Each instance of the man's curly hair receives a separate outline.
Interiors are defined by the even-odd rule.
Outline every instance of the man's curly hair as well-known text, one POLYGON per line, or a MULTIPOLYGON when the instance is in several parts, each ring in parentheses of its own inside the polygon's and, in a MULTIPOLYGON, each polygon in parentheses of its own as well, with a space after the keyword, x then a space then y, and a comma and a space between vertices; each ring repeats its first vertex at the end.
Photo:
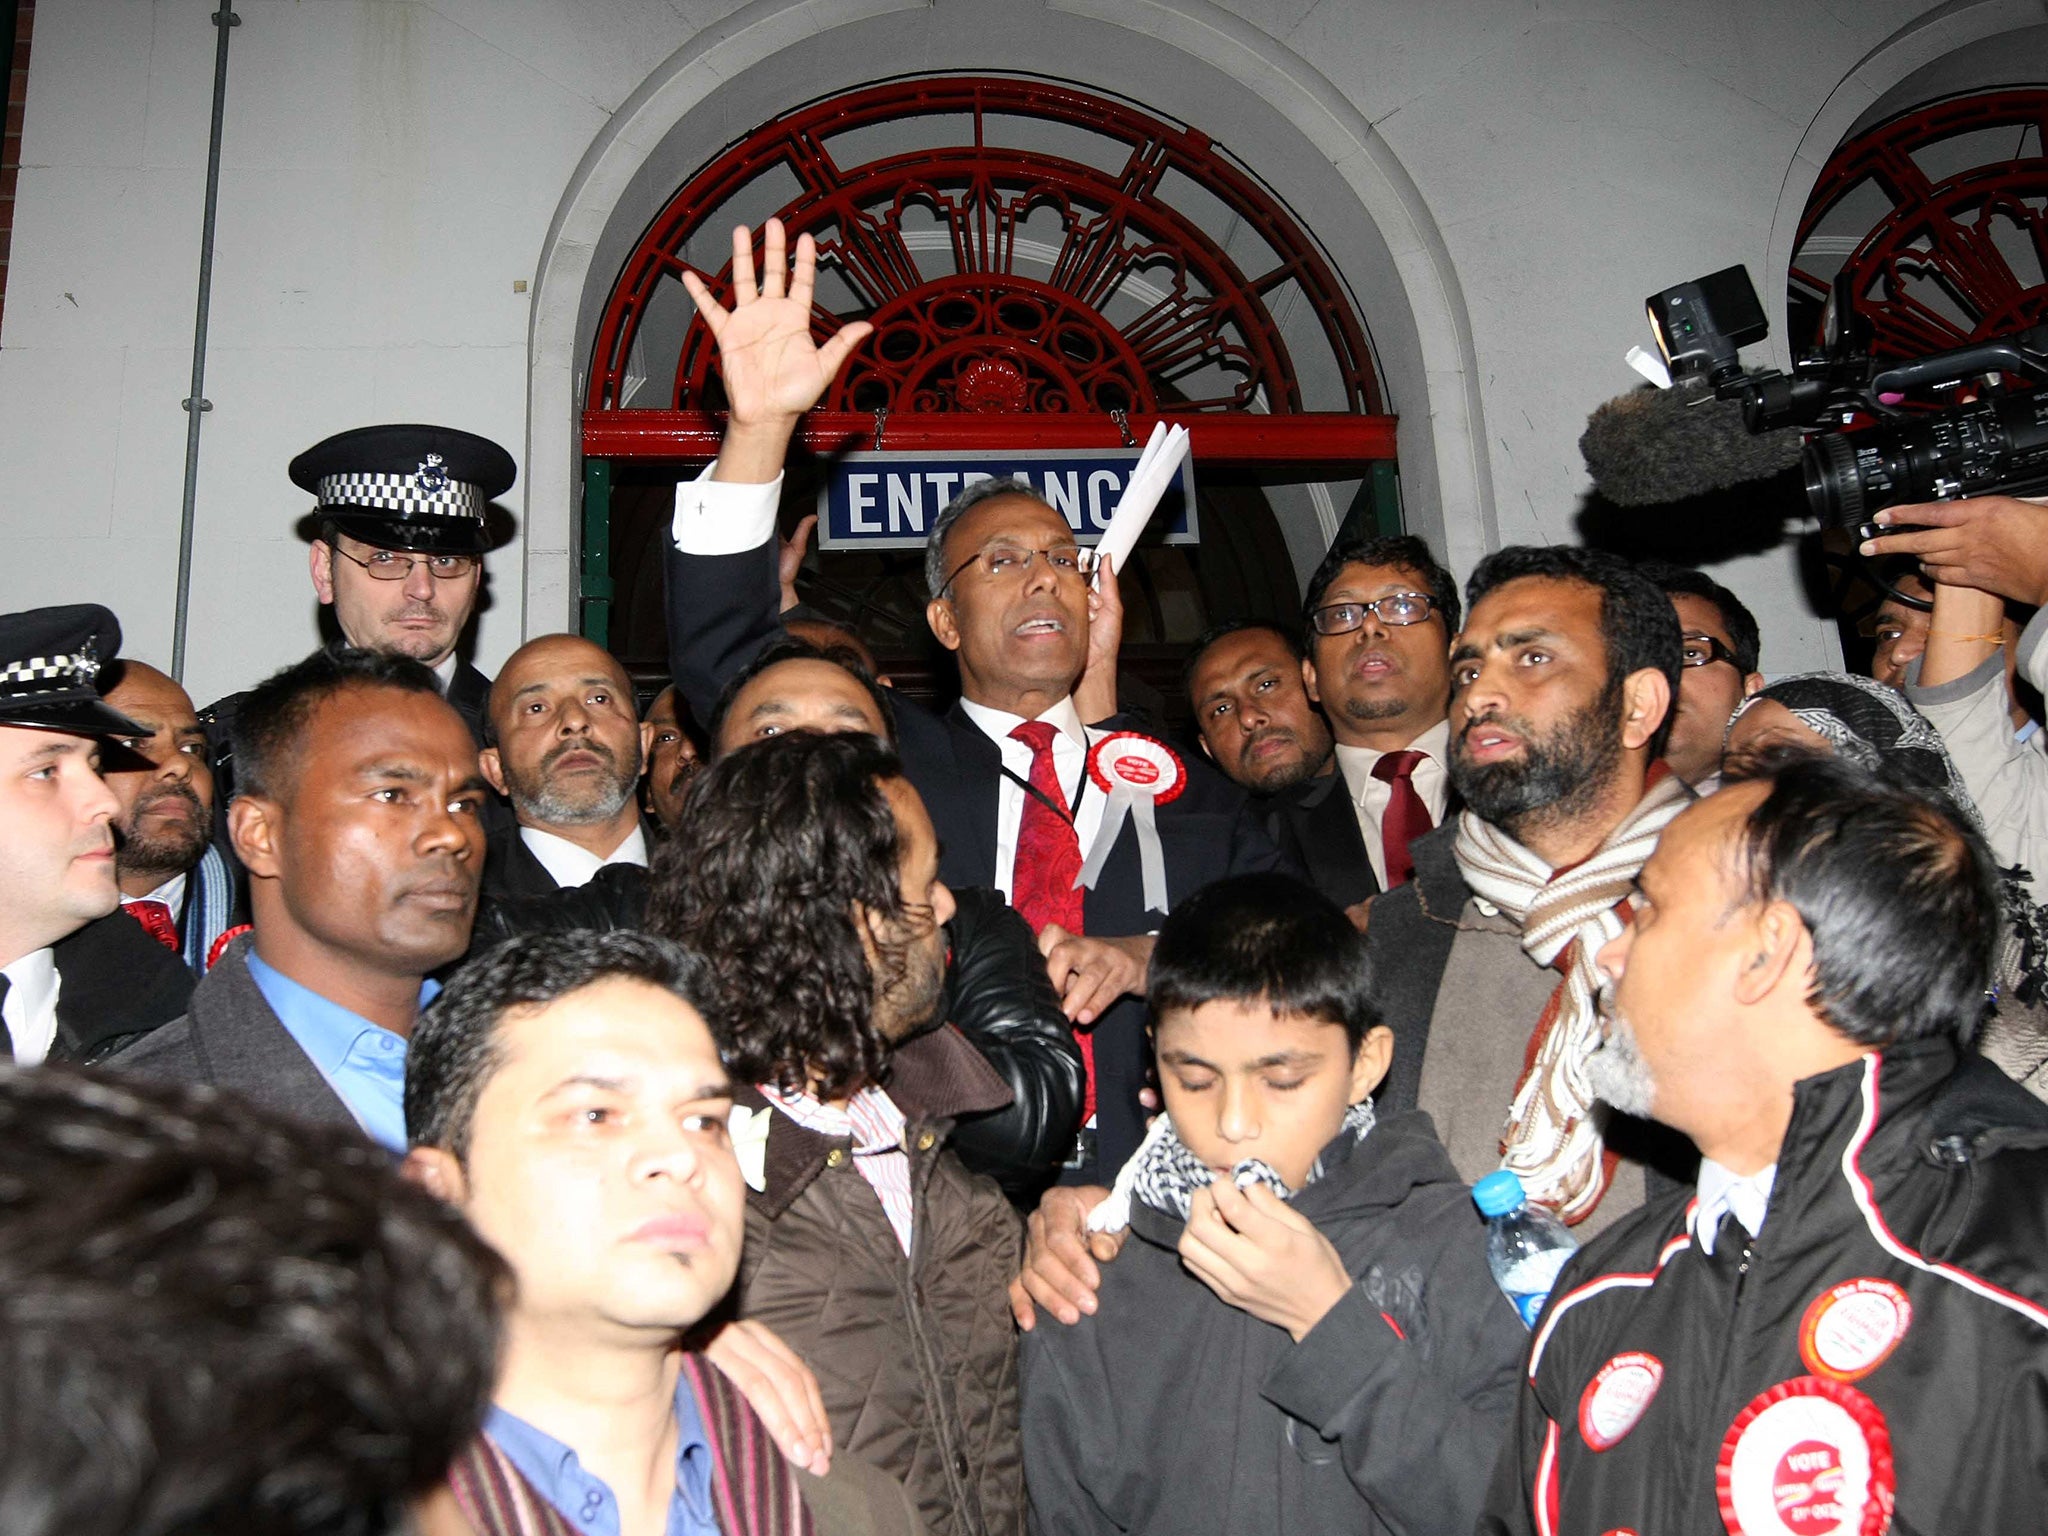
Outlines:
POLYGON ((729 1070, 741 1081, 836 1098, 882 1080, 889 1047, 874 1023, 875 999, 908 971, 904 953, 883 951, 884 987, 878 988, 856 923, 855 902, 884 918, 891 931, 917 931, 932 915, 903 902, 900 871, 901 839, 884 784, 904 776, 897 754, 868 735, 797 731, 735 749, 697 776, 678 827, 653 862, 647 926, 703 956, 708 975, 705 1013, 729 1070))

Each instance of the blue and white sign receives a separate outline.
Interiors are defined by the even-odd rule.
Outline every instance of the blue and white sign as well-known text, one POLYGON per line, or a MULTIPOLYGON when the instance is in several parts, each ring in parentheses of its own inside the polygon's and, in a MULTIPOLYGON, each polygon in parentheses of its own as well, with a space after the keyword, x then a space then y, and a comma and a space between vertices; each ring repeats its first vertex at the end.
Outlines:
MULTIPOLYGON (((983 478, 1014 476, 1025 481, 1068 521, 1082 545, 1098 542, 1141 455, 1133 450, 1036 450, 986 455, 931 455, 886 451, 849 453, 834 463, 818 498, 819 546, 828 549, 921 549, 938 514, 965 486, 983 478)), ((1163 497, 1150 528, 1163 530, 1166 544, 1199 543, 1192 459, 1163 497)))

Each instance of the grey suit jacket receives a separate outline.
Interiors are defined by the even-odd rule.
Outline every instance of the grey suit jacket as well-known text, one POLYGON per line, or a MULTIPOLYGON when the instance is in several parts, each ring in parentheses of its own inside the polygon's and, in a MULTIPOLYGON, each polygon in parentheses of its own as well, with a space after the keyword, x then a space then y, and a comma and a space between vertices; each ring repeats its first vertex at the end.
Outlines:
POLYGON ((312 1123, 358 1127, 357 1120, 277 1017, 247 968, 246 958, 253 938, 246 934, 234 941, 194 990, 187 1013, 149 1033, 102 1063, 106 1070, 165 1080, 205 1085, 234 1092, 262 1106, 312 1123))

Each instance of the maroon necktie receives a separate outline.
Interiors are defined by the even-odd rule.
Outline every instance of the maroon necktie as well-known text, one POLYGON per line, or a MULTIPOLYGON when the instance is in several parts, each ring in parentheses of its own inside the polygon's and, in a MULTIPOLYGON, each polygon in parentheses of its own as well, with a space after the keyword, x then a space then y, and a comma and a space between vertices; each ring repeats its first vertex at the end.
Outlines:
POLYGON ((126 911, 132 916, 159 942, 175 953, 180 950, 180 942, 174 918, 168 905, 161 901, 150 899, 137 899, 123 904, 126 911))
MULTIPOLYGON (((1040 720, 1021 723, 1009 735, 1032 749, 1029 782, 1032 792, 1024 797, 1011 884, 1011 903, 1036 933, 1052 922, 1074 935, 1083 933, 1083 892, 1075 883, 1083 862, 1076 829, 1069 816, 1056 808, 1068 803, 1055 768, 1052 747, 1057 731, 1052 723, 1040 720)), ((1083 1124, 1095 1114, 1095 1077, 1091 1032, 1075 1032, 1084 1064, 1085 1082, 1083 1124)))
POLYGON ((1426 754, 1413 749, 1383 753, 1371 767, 1372 776, 1390 785, 1391 797, 1381 817, 1380 825, 1387 889, 1391 889, 1410 880, 1414 868, 1409 850, 1410 841, 1434 829, 1433 817, 1412 783, 1413 770, 1426 759, 1426 754))

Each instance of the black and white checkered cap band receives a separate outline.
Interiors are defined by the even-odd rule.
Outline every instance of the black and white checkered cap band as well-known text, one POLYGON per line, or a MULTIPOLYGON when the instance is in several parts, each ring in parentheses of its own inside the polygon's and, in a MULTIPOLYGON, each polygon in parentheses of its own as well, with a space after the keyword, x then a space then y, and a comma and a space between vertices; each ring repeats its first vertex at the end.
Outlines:
POLYGON ((485 520, 487 499, 477 485, 448 478, 445 474, 417 475, 364 473, 327 476, 318 481, 318 494, 323 505, 363 506, 402 514, 468 518, 480 522, 485 520))
POLYGON ((69 655, 30 658, 0 666, 0 692, 17 694, 59 691, 91 685, 100 670, 100 662, 91 650, 69 655))

